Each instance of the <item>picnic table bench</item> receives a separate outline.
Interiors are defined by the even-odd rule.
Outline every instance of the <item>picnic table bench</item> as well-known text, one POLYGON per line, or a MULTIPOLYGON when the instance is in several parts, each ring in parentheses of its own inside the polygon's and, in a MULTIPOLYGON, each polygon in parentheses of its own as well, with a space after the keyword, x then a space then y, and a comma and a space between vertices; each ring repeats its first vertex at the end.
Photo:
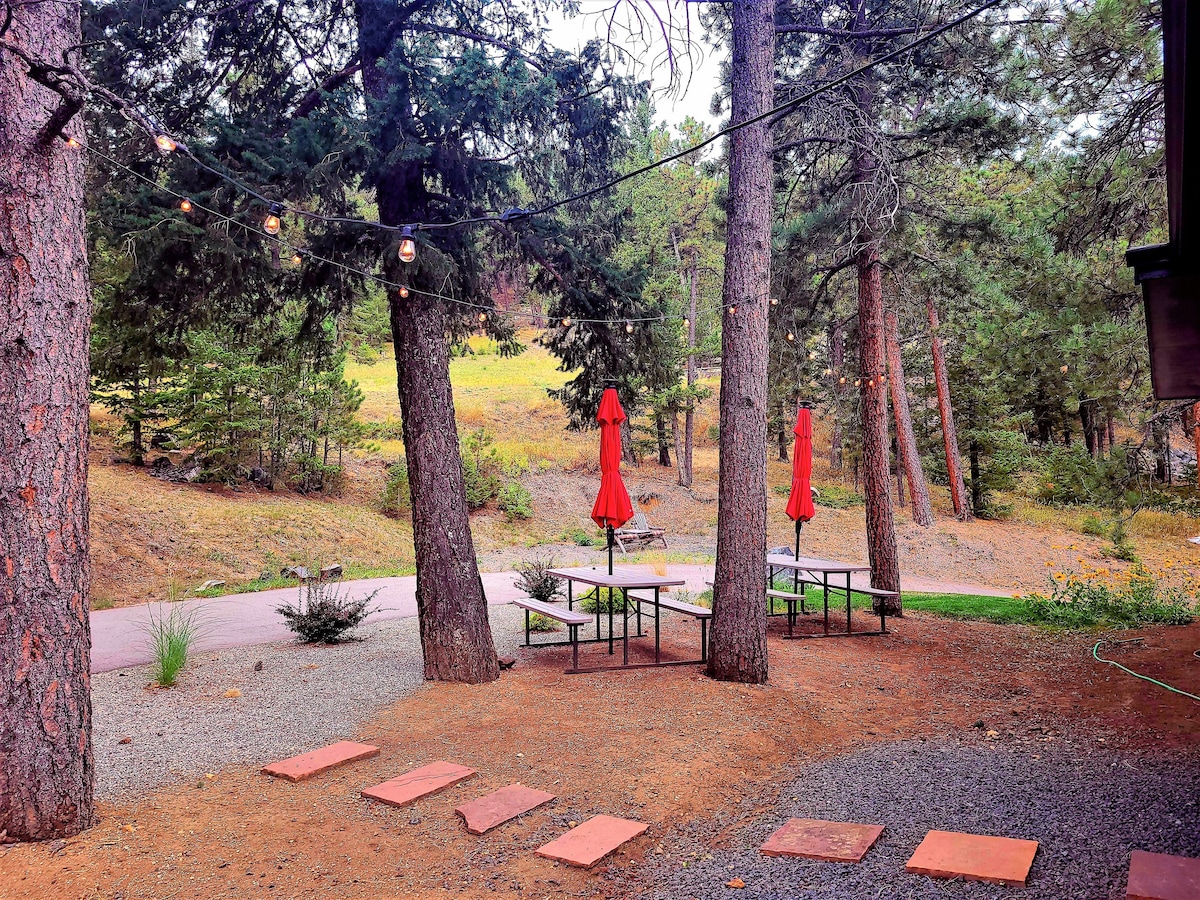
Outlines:
POLYGON ((514 599, 511 603, 525 611, 525 647, 536 646, 531 643, 531 614, 536 613, 560 622, 567 626, 569 637, 568 642, 572 647, 573 668, 578 668, 578 647, 579 643, 578 628, 591 622, 592 616, 531 598, 525 597, 514 599))
MULTIPOLYGON (((701 633, 701 663, 707 662, 707 625, 712 616, 712 609, 693 604, 673 598, 660 595, 656 603, 657 608, 669 610, 692 616, 700 623, 701 633)), ((655 598, 630 595, 629 599, 637 603, 638 632, 641 633, 641 618, 643 614, 642 603, 655 605, 655 598)), ((657 619, 657 613, 644 612, 649 616, 653 615, 657 619)))

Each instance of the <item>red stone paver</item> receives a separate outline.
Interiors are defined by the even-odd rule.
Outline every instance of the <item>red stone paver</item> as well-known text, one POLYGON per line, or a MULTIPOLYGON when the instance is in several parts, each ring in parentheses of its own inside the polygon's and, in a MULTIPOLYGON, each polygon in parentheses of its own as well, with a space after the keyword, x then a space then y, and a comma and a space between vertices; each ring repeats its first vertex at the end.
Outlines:
POLYGON ((558 838, 540 847, 535 851, 537 855, 576 866, 590 868, 622 844, 644 832, 649 827, 644 823, 603 815, 598 815, 582 823, 558 838))
POLYGON ((429 796, 468 778, 476 774, 476 770, 447 761, 437 761, 361 791, 362 797, 394 806, 401 807, 423 797, 429 796))
POLYGON ((463 817, 467 829, 470 833, 479 835, 507 821, 554 799, 555 795, 547 792, 527 787, 518 783, 509 785, 496 791, 463 804, 456 808, 455 812, 463 817))
POLYGON ((307 753, 269 764, 261 770, 262 774, 285 779, 291 782, 303 781, 336 767, 380 755, 380 749, 374 746, 348 741, 341 741, 307 753))
POLYGON ((966 880, 1024 886, 1038 846, 1036 841, 967 834, 934 830, 928 833, 906 865, 907 872, 942 878, 962 878, 966 880))
POLYGON ((770 836, 760 849, 762 855, 796 857, 827 861, 854 863, 859 863, 884 830, 884 826, 796 818, 792 818, 770 836))
POLYGON ((1131 858, 1127 886, 1127 900, 1195 900, 1200 897, 1200 859, 1134 850, 1131 858))

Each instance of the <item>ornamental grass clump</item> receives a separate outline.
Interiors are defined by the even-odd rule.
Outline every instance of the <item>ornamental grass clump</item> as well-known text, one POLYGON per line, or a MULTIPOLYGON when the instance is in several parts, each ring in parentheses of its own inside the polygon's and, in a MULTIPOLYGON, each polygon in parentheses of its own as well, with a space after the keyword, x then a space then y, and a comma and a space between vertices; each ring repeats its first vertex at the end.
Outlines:
POLYGON ((197 611, 181 605, 171 604, 167 612, 161 603, 156 612, 154 608, 149 609, 146 629, 154 660, 152 664, 155 682, 162 687, 170 687, 176 684, 179 674, 186 664, 189 653, 200 632, 197 611))
POLYGON ((1195 594, 1197 585, 1190 573, 1171 580, 1165 572, 1152 572, 1139 562, 1125 572, 1116 572, 1083 563, 1080 572, 1056 572, 1051 575, 1051 591, 1047 594, 1036 592, 1021 598, 1029 611, 1029 621, 1039 624, 1068 628, 1131 628, 1152 625, 1184 625, 1190 623, 1197 613, 1195 594))
POLYGON ((275 610, 284 617, 289 628, 305 643, 335 644, 351 639, 348 632, 359 624, 376 609, 370 606, 379 591, 374 591, 362 598, 354 599, 339 594, 339 583, 311 580, 301 586, 300 599, 296 605, 285 603, 275 610))

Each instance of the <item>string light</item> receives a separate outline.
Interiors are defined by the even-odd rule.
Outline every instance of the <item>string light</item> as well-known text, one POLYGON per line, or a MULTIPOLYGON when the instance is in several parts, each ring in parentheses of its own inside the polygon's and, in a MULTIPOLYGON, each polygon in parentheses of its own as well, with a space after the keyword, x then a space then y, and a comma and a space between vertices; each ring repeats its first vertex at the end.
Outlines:
POLYGON ((737 309, 737 305, 731 305, 728 307, 728 311, 732 316, 732 314, 736 314, 737 309))
POLYGON ((823 375, 828 376, 832 375, 832 370, 828 368, 826 369, 825 369, 823 375))
POLYGON ((1064 374, 1066 374, 1067 373, 1069 369, 1068 365, 1062 365, 1060 368, 1060 372, 1064 374))
POLYGON ((66 145, 72 149, 80 149, 83 145, 75 138, 67 135, 64 139, 66 145))
POLYGON ((816 354, 817 355, 815 351, 810 351, 808 355, 808 359, 813 361, 816 357, 816 354))
POLYGON ((407 298, 409 295, 409 288, 405 285, 401 285, 398 290, 399 296, 402 298, 407 298))
POLYGON ((571 323, 570 317, 564 317, 561 323, 563 327, 570 327, 571 323))
POLYGON ((180 210, 185 213, 190 213, 193 208, 191 201, 185 197, 178 204, 180 210))
POLYGON ((869 381, 868 379, 868 387, 872 389, 875 385, 875 381, 874 379, 870 379, 869 381))
POLYGON ((302 257, 300 253, 296 251, 291 258, 291 262, 296 266, 300 265, 302 261, 302 257))
POLYGON ((839 378, 839 383, 843 385, 847 383, 847 379, 844 375, 839 378))
POLYGON ((159 150, 165 155, 170 153, 176 150, 178 145, 172 138, 165 134, 160 134, 155 137, 155 142, 159 150))
POLYGON ((406 226, 403 230, 398 253, 400 259, 403 263, 408 264, 412 263, 416 257, 416 245, 411 227, 406 226))
POLYGON ((630 334, 634 331, 634 327, 632 323, 627 321, 625 324, 625 331, 630 334))
POLYGON ((682 319, 682 324, 685 329, 686 329, 690 327, 690 320, 686 317, 682 319))
POLYGON ((487 319, 487 314, 484 312, 480 312, 478 316, 478 320, 482 323, 486 323, 487 319))
POLYGON ((277 203, 273 203, 270 208, 263 224, 264 231, 268 234, 273 236, 279 234, 281 227, 282 204, 277 203))
POLYGON ((771 298, 769 302, 771 306, 777 306, 779 302, 777 298, 771 298))
POLYGON ((854 386, 856 386, 857 387, 861 385, 861 379, 856 379, 854 382, 854 386))
POLYGON ((791 331, 787 332, 786 337, 787 341, 791 342, 795 340, 795 336, 791 331))
POLYGON ((885 373, 881 373, 879 377, 880 382, 882 383, 886 383, 887 381, 887 374, 885 373))

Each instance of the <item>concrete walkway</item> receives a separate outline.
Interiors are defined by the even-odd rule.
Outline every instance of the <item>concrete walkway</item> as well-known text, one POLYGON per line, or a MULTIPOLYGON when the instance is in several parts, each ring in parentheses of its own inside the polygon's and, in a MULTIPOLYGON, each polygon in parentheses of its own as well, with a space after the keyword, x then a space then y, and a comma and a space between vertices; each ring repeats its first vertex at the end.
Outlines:
MULTIPOLYGON (((179 601, 179 606, 195 616, 201 633, 191 649, 195 652, 270 643, 294 638, 275 608, 284 602, 297 603, 299 588, 286 588, 220 597, 179 601)), ((153 662, 147 631, 151 618, 172 608, 165 605, 145 604, 90 613, 92 640, 92 672, 99 673, 153 662)), ((346 597, 359 598, 377 590, 373 605, 380 608, 365 621, 369 623, 416 616, 415 575, 342 582, 341 589, 346 597)), ((514 586, 515 572, 482 573, 483 586, 489 605, 503 605, 524 594, 514 586)), ((903 580, 907 590, 1009 596, 1008 592, 976 585, 945 583, 914 577, 903 580)), ((686 580, 686 589, 700 594, 712 578, 712 565, 672 564, 667 566, 668 575, 686 580)), ((649 565, 625 566, 618 564, 617 569, 649 570, 649 565)), ((854 578, 854 584, 870 584, 865 574, 854 578)))

